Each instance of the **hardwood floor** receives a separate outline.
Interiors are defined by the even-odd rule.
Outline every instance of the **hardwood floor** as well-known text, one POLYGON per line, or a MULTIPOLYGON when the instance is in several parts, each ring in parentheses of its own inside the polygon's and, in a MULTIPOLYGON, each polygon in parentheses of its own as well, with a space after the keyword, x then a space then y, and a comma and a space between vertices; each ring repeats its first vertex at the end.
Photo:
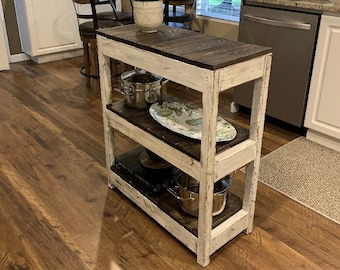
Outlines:
MULTIPOLYGON (((197 257, 120 193, 107 187, 100 97, 94 94, 86 87, 84 78, 78 73, 83 59, 75 58, 41 65, 30 62, 11 64, 11 71, 0 71, 0 264, 0 269, 40 270, 111 269, 202 269, 196 262, 197 257)), ((259 183, 253 233, 247 235, 242 233, 211 256, 211 262, 205 269, 340 269, 340 226, 264 185, 259 183)), ((299 136, 301 133, 267 121, 263 143, 263 155, 268 153, 299 136)), ((242 112, 229 116, 240 125, 247 126, 248 114, 242 112)), ((233 189, 236 194, 242 194, 242 173, 238 172, 233 182, 233 189)), ((118 151, 124 151, 134 146, 132 142, 122 136, 118 151)), ((168 89, 171 94, 197 100, 193 93, 168 89)), ((227 93, 222 98, 224 106, 219 110, 227 113, 231 94, 227 93)))

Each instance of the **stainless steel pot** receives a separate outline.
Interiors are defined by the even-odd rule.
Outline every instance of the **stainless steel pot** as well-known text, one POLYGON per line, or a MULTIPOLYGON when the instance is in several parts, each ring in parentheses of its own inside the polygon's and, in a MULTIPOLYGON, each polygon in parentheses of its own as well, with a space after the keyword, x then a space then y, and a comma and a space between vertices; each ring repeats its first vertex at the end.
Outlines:
MULTIPOLYGON (((180 207, 187 213, 193 216, 198 217, 199 209, 199 183, 195 179, 184 173, 183 172, 179 178, 178 176, 177 182, 178 186, 175 188, 168 188, 168 192, 169 192, 179 200, 180 207)), ((232 174, 231 174, 214 183, 213 204, 212 215, 215 216, 223 212, 227 203, 229 195, 229 188, 231 184, 232 174)))
POLYGON ((125 97, 125 106, 138 109, 146 109, 152 104, 156 102, 162 102, 162 88, 168 81, 160 76, 155 74, 150 73, 143 70, 135 69, 135 70, 123 72, 120 78, 121 80, 121 86, 119 90, 125 97))

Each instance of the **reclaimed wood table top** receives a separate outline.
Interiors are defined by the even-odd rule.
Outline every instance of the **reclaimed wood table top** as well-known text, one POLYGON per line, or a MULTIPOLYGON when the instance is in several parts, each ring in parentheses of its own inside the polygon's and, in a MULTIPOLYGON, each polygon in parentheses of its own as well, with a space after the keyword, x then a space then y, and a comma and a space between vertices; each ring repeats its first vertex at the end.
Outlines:
POLYGON ((97 31, 98 35, 117 41, 148 51, 152 52, 196 66, 211 70, 215 70, 254 58, 260 56, 271 53, 271 48, 234 41, 204 34, 184 29, 171 27, 162 24, 155 33, 141 33, 136 25, 132 24, 119 27, 101 29, 97 31))

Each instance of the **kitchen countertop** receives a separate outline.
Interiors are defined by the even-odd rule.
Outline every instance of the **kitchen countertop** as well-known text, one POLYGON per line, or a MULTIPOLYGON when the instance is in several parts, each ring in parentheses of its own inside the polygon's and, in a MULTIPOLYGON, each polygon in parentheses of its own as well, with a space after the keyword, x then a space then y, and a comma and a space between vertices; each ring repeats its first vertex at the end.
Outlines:
POLYGON ((252 3, 256 5, 263 4, 270 6, 274 6, 272 5, 284 7, 298 8, 311 10, 320 11, 324 14, 328 14, 336 16, 340 16, 340 0, 253 0, 249 1, 245 1, 245 4, 250 4, 252 3))

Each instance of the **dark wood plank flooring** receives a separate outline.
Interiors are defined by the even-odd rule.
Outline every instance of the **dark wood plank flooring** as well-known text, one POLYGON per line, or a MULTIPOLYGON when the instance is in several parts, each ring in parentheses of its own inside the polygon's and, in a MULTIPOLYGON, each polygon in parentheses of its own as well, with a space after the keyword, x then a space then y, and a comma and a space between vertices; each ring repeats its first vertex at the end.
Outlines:
MULTIPOLYGON (((84 78, 79 74, 82 57, 38 65, 28 61, 11 65, 11 71, 0 71, 0 269, 52 270, 99 269, 103 270, 126 269, 201 269, 192 253, 120 193, 107 187, 101 105, 100 97, 86 87, 84 78)), ((258 189, 254 228, 250 235, 241 234, 211 256, 211 262, 205 269, 340 269, 340 226, 260 183, 258 189)), ((279 123, 268 121, 265 128, 263 144, 263 156, 301 135, 304 131, 291 129, 279 123)), ((197 97, 194 92, 169 89, 169 93, 197 102, 197 97)), ((242 112, 229 116, 239 124, 247 128, 248 113, 242 112)), ((135 143, 121 135, 118 150, 123 152, 134 147, 135 143)), ((236 194, 242 194, 242 173, 238 172, 233 182, 233 189, 236 194)), ((232 93, 228 92, 222 96, 221 112, 227 113, 232 93)), ((123 98, 116 94, 117 99, 123 98)))

